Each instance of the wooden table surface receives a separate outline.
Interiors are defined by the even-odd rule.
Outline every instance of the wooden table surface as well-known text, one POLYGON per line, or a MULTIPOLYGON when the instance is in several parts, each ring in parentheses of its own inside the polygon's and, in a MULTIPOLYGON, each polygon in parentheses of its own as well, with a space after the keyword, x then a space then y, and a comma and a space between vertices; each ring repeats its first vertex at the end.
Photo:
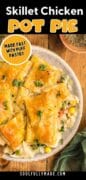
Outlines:
MULTIPOLYGON (((61 56, 72 68, 74 71, 81 84, 82 90, 83 90, 84 102, 84 107, 82 120, 80 125, 79 130, 84 129, 82 128, 86 127, 86 55, 85 53, 81 54, 79 54, 72 52, 65 48, 61 41, 60 40, 58 35, 49 35, 45 34, 47 35, 27 35, 27 37, 31 42, 32 44, 41 46, 49 49, 61 56)), ((58 157, 57 153, 54 157, 53 155, 52 157, 42 161, 27 163, 10 162, 6 167, 2 168, 0 168, 0 171, 47 171, 52 169, 54 163, 56 158, 58 158, 58 157)))

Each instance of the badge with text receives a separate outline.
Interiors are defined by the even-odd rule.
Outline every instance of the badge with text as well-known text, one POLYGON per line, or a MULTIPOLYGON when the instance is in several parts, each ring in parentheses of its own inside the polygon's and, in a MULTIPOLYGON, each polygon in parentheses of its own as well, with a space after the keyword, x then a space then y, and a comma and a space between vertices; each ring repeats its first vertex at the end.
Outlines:
POLYGON ((25 36, 21 35, 17 35, 19 34, 15 35, 10 35, 8 36, 2 41, 1 46, 1 56, 3 60, 12 65, 19 65, 25 63, 30 58, 31 54, 31 46, 30 42, 25 36))

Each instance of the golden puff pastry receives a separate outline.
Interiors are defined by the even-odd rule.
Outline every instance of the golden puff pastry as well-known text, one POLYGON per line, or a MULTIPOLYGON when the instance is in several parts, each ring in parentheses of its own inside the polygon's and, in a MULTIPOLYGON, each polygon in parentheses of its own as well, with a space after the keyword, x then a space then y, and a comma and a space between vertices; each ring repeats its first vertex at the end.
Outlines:
MULTIPOLYGON (((23 71, 26 66, 27 66, 28 62, 22 65, 18 66, 16 66, 10 65, 4 62, 0 62, 0 67, 1 71, 0 72, 0 82, 3 81, 1 82, 5 82, 9 84, 10 83, 11 84, 14 79, 23 71)), ((30 63, 31 65, 31 62, 30 63)))
POLYGON ((17 95, 16 101, 17 107, 18 105, 21 109, 22 107, 22 106, 24 103, 24 99, 28 97, 29 93, 28 89, 27 89, 24 87, 20 87, 20 88, 17 95))
POLYGON ((63 83, 58 85, 57 85, 49 90, 41 93, 41 94, 33 96, 30 96, 25 100, 26 108, 29 120, 29 124, 30 124, 27 129, 28 132, 27 133, 26 141, 30 144, 32 139, 32 144, 35 139, 38 139, 40 143, 45 144, 51 146, 55 146, 57 142, 58 139, 57 134, 57 126, 58 128, 57 121, 58 119, 57 114, 62 105, 63 100, 69 95, 69 91, 68 90, 63 83), (60 91, 61 95, 59 98, 57 95, 58 91, 60 91), (32 138, 29 138, 29 134, 32 135, 32 138), (64 90, 65 87, 65 92, 64 90))
POLYGON ((17 93, 18 91, 18 87, 20 86, 16 86, 16 82, 15 84, 16 81, 20 83, 21 85, 24 81, 24 79, 28 73, 31 67, 32 63, 33 62, 29 61, 24 64, 19 66, 13 66, 3 62, 0 62, 0 70, 1 68, 0 75, 0 82, 6 84, 4 83, 8 83, 10 86, 11 92, 13 96, 14 94, 14 97, 17 93))
POLYGON ((13 114, 13 110, 12 101, 11 92, 8 84, 4 83, 6 84, 1 83, 0 86, 0 124, 4 123, 6 121, 11 118, 13 114))
POLYGON ((5 124, 1 125, 0 128, 0 132, 3 137, 4 137, 8 145, 14 150, 16 150, 17 147, 23 142, 25 135, 25 127, 26 123, 22 113, 21 112, 18 114, 12 119, 5 124))
POLYGON ((52 86, 57 83, 57 80, 58 82, 62 74, 62 71, 59 69, 55 69, 57 68, 53 67, 43 60, 39 57, 35 55, 34 54, 31 60, 31 61, 33 65, 31 70, 26 79, 25 85, 26 89, 27 87, 29 91, 35 93, 33 92, 37 92, 39 93, 42 89, 52 86))
MULTIPOLYGON (((11 85, 10 84, 11 91, 15 98, 18 92, 18 89, 22 86, 23 86, 25 79, 25 78, 29 72, 29 71, 31 67, 32 63, 28 61, 29 62, 27 62, 21 67, 20 65, 20 70, 18 74, 16 74, 18 75, 14 77, 16 78, 12 78, 11 85), (17 81, 17 85, 16 83, 17 81)), ((15 72, 14 73, 15 75, 15 72)))

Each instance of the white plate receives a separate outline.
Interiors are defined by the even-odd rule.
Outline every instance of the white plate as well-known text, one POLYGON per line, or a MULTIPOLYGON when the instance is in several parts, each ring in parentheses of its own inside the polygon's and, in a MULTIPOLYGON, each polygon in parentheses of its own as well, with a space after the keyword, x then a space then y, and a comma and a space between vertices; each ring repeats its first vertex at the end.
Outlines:
POLYGON ((15 158, 11 157, 8 155, 7 154, 4 158, 8 160, 14 161, 25 162, 37 161, 42 160, 51 156, 60 151, 68 144, 75 134, 79 126, 81 120, 83 107, 83 99, 81 87, 79 82, 76 76, 73 71, 67 63, 60 57, 56 54, 46 49, 42 48, 38 46, 32 46, 32 52, 33 54, 37 54, 41 57, 43 58, 52 65, 56 66, 58 68, 62 68, 70 77, 73 81, 73 84, 74 94, 77 95, 80 101, 80 105, 79 112, 77 116, 76 120, 73 127, 64 133, 62 139, 63 137, 63 144, 58 144, 58 146, 54 149, 53 149, 51 153, 47 154, 39 154, 35 156, 35 157, 31 159, 27 158, 28 159, 20 158, 15 158))

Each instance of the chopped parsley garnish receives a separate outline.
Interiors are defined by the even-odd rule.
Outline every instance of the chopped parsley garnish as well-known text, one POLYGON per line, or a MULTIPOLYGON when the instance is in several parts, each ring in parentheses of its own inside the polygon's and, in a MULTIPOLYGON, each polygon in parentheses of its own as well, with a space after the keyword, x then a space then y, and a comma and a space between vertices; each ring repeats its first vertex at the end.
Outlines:
POLYGON ((44 71, 46 70, 46 65, 42 64, 39 65, 39 70, 44 71))
POLYGON ((34 150, 41 146, 45 146, 45 145, 40 143, 38 140, 39 139, 35 139, 33 144, 31 146, 34 150))
POLYGON ((35 86, 40 87, 44 86, 43 85, 43 83, 41 81, 37 80, 35 81, 34 82, 35 86))
POLYGON ((16 150, 15 153, 16 155, 20 155, 20 150, 16 150))
POLYGON ((65 109, 67 105, 67 101, 64 101, 62 104, 62 108, 60 109, 64 110, 65 109))
POLYGON ((33 56, 32 54, 29 59, 30 62, 33 56))
POLYGON ((8 108, 8 102, 6 101, 4 101, 3 104, 5 110, 9 109, 8 108))
POLYGON ((5 119, 4 121, 0 123, 0 125, 3 125, 7 123, 8 121, 8 119, 5 119))
POLYGON ((60 79, 61 84, 63 82, 64 82, 67 76, 66 74, 63 74, 60 79))
POLYGON ((37 110, 37 115, 41 120, 42 114, 43 112, 39 110, 38 112, 37 110))
POLYGON ((68 102, 68 105, 72 104, 70 103, 72 102, 68 102))
POLYGON ((62 140, 61 138, 60 143, 63 144, 63 139, 62 140))
POLYGON ((16 101, 12 101, 15 103, 16 103, 16 101))
POLYGON ((12 97, 14 97, 14 94, 12 94, 12 97))
POLYGON ((62 132, 64 132, 64 121, 62 119, 62 125, 59 131, 62 132))
POLYGON ((64 132, 64 125, 62 125, 59 131, 62 132, 64 132))
POLYGON ((56 97, 59 97, 61 94, 59 90, 56 95, 56 97))
POLYGON ((38 146, 41 144, 39 142, 37 138, 36 140, 35 138, 34 143, 35 144, 38 146))
POLYGON ((2 75, 2 80, 5 80, 6 79, 6 75, 2 75))
POLYGON ((24 85, 24 82, 16 79, 15 78, 12 82, 12 85, 18 87, 20 87, 24 85))

